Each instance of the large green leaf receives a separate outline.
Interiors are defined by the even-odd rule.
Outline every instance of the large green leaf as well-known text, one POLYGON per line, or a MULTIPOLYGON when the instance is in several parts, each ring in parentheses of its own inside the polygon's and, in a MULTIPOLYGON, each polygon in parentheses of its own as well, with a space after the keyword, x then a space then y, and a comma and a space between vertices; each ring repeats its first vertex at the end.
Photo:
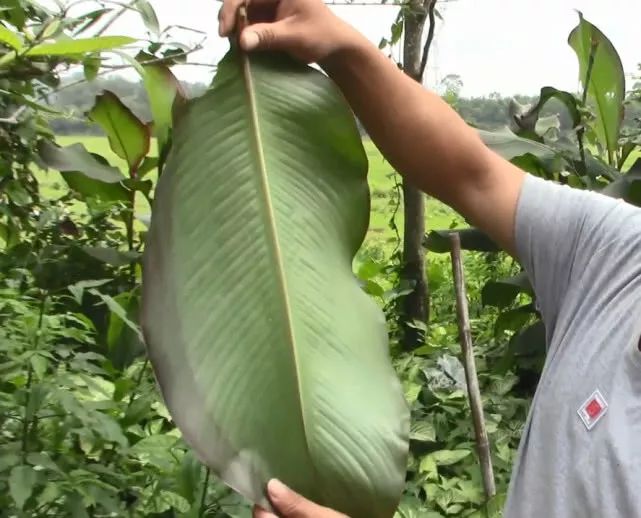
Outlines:
POLYGON ((63 39, 49 43, 42 43, 31 48, 24 54, 28 56, 40 56, 44 55, 53 56, 70 56, 79 55, 122 47, 136 41, 135 39, 123 36, 101 36, 99 37, 89 38, 63 39))
POLYGON ((90 119, 100 125, 107 135, 111 149, 128 164, 130 175, 134 178, 138 169, 150 149, 150 132, 149 127, 140 121, 128 107, 124 105, 117 95, 109 91, 105 91, 97 97, 94 106, 88 114, 90 119))
POLYGON ((625 93, 625 77, 621 60, 615 48, 607 37, 595 26, 583 18, 583 14, 579 13, 580 21, 570 34, 568 42, 576 53, 579 61, 580 77, 585 89, 589 74, 589 81, 587 85, 587 91, 589 98, 595 105, 597 120, 595 130, 600 143, 608 153, 612 165, 614 161, 614 156, 618 146, 619 133, 624 112, 623 104, 625 93))
POLYGON ((382 312, 361 289, 350 265, 366 234, 369 212, 366 157, 352 114, 337 89, 325 75, 279 55, 259 54, 242 58, 233 50, 219 65, 214 85, 203 97, 189 102, 175 129, 172 150, 158 186, 144 260, 142 320, 149 356, 166 403, 179 428, 201 458, 232 487, 250 499, 269 507, 263 491, 268 478, 277 477, 309 498, 355 517, 391 517, 404 485, 410 418, 399 382, 389 360, 386 325, 382 312))

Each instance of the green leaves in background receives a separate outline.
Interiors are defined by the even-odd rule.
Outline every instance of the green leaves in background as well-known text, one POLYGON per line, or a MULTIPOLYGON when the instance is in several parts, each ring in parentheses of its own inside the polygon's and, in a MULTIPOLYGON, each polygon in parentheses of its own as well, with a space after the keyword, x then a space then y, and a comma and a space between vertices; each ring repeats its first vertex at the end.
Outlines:
POLYGON ((439 253, 449 253, 451 250, 450 234, 455 233, 459 235, 461 242, 461 246, 463 250, 486 252, 499 252, 500 248, 483 232, 475 228, 467 228, 465 229, 459 229, 432 231, 426 237, 424 241, 424 246, 432 252, 439 253))
POLYGON ((62 148, 48 141, 43 141, 40 145, 40 156, 47 166, 62 172, 69 172, 78 171, 92 179, 107 183, 116 183, 125 179, 119 169, 101 162, 96 156, 92 154, 80 143, 75 144, 62 148))
POLYGON ((579 13, 580 19, 579 24, 571 33, 568 40, 569 44, 575 51, 579 61, 580 79, 587 90, 588 98, 594 105, 597 119, 595 129, 600 145, 607 152, 610 164, 614 165, 615 154, 618 148, 618 142, 623 114, 623 103, 625 96, 625 76, 619 55, 609 39, 595 26, 589 22, 579 13))
POLYGON ((92 81, 97 77, 101 64, 101 59, 99 54, 95 55, 90 54, 83 59, 83 69, 84 75, 87 81, 92 81))
POLYGON ((398 504, 404 483, 410 419, 401 387, 389 359, 386 324, 381 310, 362 292, 351 269, 352 259, 364 239, 368 224, 369 211, 366 158, 352 114, 333 84, 323 74, 279 55, 257 54, 245 59, 232 51, 221 63, 212 90, 189 103, 174 132, 174 142, 165 172, 159 182, 144 259, 142 321, 150 358, 168 408, 187 441, 226 483, 253 501, 268 506, 263 490, 268 479, 277 477, 315 501, 354 516, 390 517, 398 504))
POLYGON ((23 42, 22 38, 19 34, 15 33, 3 25, 0 24, 0 42, 16 50, 20 50, 23 46, 23 42))
POLYGON ((600 191, 603 194, 616 198, 622 199, 637 206, 641 206, 641 159, 638 159, 628 172, 618 178, 600 191))
POLYGON ((121 100, 112 92, 106 91, 97 97, 95 104, 88 114, 90 119, 100 125, 107 136, 112 150, 120 157, 126 161, 128 165, 130 176, 134 178, 140 165, 150 150, 150 130, 148 126, 141 122, 121 100))
POLYGON ((109 351, 109 356, 113 363, 118 368, 123 369, 129 366, 133 361, 144 353, 145 349, 139 329, 134 323, 139 321, 140 303, 139 289, 128 292, 124 292, 114 297, 114 300, 122 310, 115 311, 111 311, 109 318, 107 337, 107 344, 109 351))
POLYGON ((122 183, 111 183, 95 180, 80 172, 62 172, 63 178, 71 190, 79 194, 84 198, 94 198, 99 199, 105 202, 128 202, 130 199, 130 191, 124 187, 122 183))
POLYGON ((483 305, 487 305, 502 308, 509 306, 516 298, 521 293, 528 293, 532 295, 533 291, 526 273, 521 273, 515 276, 490 282, 486 284, 482 291, 482 299, 483 305))
POLYGON ((134 9, 138 10, 144 23, 147 28, 152 34, 156 36, 160 34, 160 28, 157 16, 151 4, 148 0, 136 0, 133 5, 134 9))
POLYGON ((70 56, 107 50, 122 47, 137 41, 133 38, 122 36, 101 36, 92 38, 64 39, 49 43, 42 43, 31 48, 25 52, 25 56, 70 56))
POLYGON ((448 466, 455 464, 459 462, 467 457, 473 453, 468 449, 464 450, 441 450, 430 454, 422 460, 430 459, 428 460, 431 461, 437 466, 448 466))
POLYGON ((178 80, 167 65, 160 63, 145 65, 146 61, 153 60, 154 57, 142 52, 136 58, 124 53, 119 54, 131 64, 141 77, 149 100, 149 104, 153 120, 151 124, 153 133, 157 140, 159 156, 158 169, 161 174, 169 149, 171 130, 174 122, 173 117, 174 106, 186 104, 187 95, 178 80))
MULTIPOLYGON (((581 122, 581 114, 577 102, 577 98, 571 93, 547 86, 541 89, 538 101, 526 110, 520 105, 513 100, 510 106, 510 124, 514 132, 518 135, 524 134, 529 138, 533 138, 537 140, 541 140, 539 136, 541 133, 539 128, 542 120, 541 113, 548 102, 553 99, 560 101, 566 108, 572 122, 572 128, 579 126, 581 122)), ((552 117, 558 121, 558 115, 553 115, 552 117)))
MULTIPOLYGON (((98 138, 86 146, 98 155, 80 145, 58 147, 49 121, 73 124, 86 130, 91 124, 79 116, 99 85, 62 90, 81 105, 63 102, 58 89, 64 72, 81 64, 89 80, 99 74, 101 51, 133 39, 83 39, 83 30, 102 31, 125 11, 124 4, 82 15, 82 1, 69 13, 69 2, 38 2, 30 0, 2 0, 0 11, 1 102, 5 119, 0 137, 2 181, 0 212, 0 305, 3 320, 0 329, 0 412, 2 427, 0 446, 0 514, 10 516, 159 516, 163 515, 208 516, 211 507, 231 491, 215 480, 205 487, 194 476, 193 506, 179 494, 179 471, 186 447, 154 389, 151 371, 142 357, 141 333, 136 325, 139 299, 138 262, 142 231, 133 225, 136 190, 149 196, 152 182, 140 177, 156 167, 159 159, 146 157, 138 167, 139 175, 131 180, 110 164, 107 140, 98 138), (44 171, 45 166, 60 171, 72 192, 64 192, 59 175, 44 171), (65 114, 44 104, 40 98, 64 107, 65 114), (93 90, 84 97, 85 87, 93 90)), ((126 135, 125 147, 136 139, 126 135)))
POLYGON ((107 202, 128 201, 130 197, 130 192, 121 182, 126 179, 118 169, 108 164, 102 156, 90 153, 86 149, 82 144, 74 144, 63 148, 57 146, 51 142, 43 141, 39 149, 40 157, 47 166, 62 173, 63 178, 71 190, 86 198, 97 198, 107 202))
POLYGON ((172 109, 177 97, 185 100, 186 96, 179 82, 168 67, 158 64, 153 65, 147 65, 142 67, 142 76, 145 88, 147 92, 153 119, 153 131, 158 143, 158 148, 160 156, 164 159, 168 151, 168 142, 172 125, 172 109))
POLYGON ((12 469, 9 478, 9 490, 16 505, 19 509, 23 508, 26 501, 31 495, 37 480, 37 473, 32 466, 23 465, 21 466, 17 466, 12 469))
POLYGON ((539 158, 552 158, 556 153, 549 147, 532 140, 520 137, 513 133, 509 128, 505 127, 498 130, 491 131, 483 130, 477 130, 485 145, 507 160, 512 160, 523 155, 530 154, 539 158))

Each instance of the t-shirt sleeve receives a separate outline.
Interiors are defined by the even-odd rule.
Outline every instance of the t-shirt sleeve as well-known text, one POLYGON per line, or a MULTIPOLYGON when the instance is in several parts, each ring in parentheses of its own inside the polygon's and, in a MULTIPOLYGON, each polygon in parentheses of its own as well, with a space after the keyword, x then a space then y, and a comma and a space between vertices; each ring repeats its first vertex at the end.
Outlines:
POLYGON ((609 287, 616 287, 638 274, 637 264, 641 264, 641 210, 625 202, 590 191, 576 189, 527 174, 522 187, 516 213, 515 230, 516 252, 532 283, 539 309, 547 326, 554 327, 556 318, 560 311, 574 310, 563 305, 576 304, 586 297, 594 297, 607 282, 609 287))

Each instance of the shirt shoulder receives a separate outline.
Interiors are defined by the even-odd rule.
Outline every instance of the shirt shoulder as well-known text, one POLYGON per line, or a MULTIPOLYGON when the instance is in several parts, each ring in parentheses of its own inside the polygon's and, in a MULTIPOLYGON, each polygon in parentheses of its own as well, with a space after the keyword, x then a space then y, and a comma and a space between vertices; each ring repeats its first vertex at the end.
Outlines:
POLYGON ((552 324, 561 307, 568 299, 568 293, 580 298, 588 285, 585 275, 598 273, 594 282, 611 282, 616 284, 618 280, 639 274, 637 264, 641 263, 641 209, 623 201, 593 191, 581 190, 526 174, 517 206, 515 224, 515 238, 517 255, 533 285, 537 301, 547 325, 552 324))

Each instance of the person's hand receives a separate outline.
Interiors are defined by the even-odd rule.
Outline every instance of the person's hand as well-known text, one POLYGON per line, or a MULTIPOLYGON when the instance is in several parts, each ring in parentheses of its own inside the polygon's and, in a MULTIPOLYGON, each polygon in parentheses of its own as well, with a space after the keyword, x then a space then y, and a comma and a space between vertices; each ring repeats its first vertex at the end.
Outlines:
POLYGON ((321 63, 342 49, 348 48, 362 37, 356 30, 332 13, 322 0, 223 0, 223 5, 219 13, 219 34, 224 37, 229 36, 235 31, 239 7, 246 5, 249 25, 240 34, 240 45, 245 51, 274 49, 287 52, 294 57, 306 63, 321 63))
MULTIPOLYGON (((267 490, 270 501, 276 510, 282 518, 348 518, 347 516, 309 501, 277 480, 273 480, 269 482, 267 490)), ((278 518, 274 514, 259 507, 254 507, 253 518, 278 518)))

